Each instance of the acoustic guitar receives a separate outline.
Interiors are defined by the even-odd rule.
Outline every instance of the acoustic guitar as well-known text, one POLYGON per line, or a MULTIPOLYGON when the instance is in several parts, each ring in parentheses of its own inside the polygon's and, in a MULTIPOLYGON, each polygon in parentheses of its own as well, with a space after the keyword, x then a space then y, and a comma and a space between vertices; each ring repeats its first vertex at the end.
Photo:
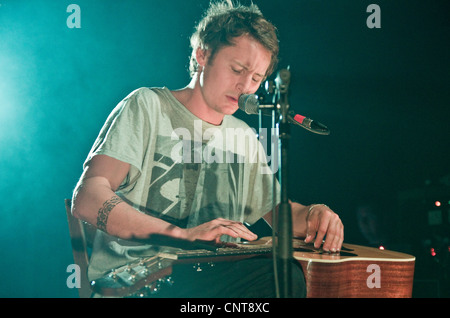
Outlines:
MULTIPOLYGON (((293 239, 294 258, 301 264, 305 277, 308 298, 326 297, 341 298, 360 297, 407 298, 412 296, 415 257, 404 253, 344 243, 339 253, 329 253, 315 248, 311 243, 307 244, 303 240, 293 239)), ((273 253, 272 237, 265 237, 256 241, 240 243, 225 247, 216 247, 210 246, 206 249, 184 250, 176 250, 141 259, 113 270, 91 284, 93 291, 102 295, 120 297, 131 296, 146 296, 157 291, 160 284, 170 282, 170 276, 173 264, 181 263, 206 264, 211 262, 228 261, 265 254, 269 256, 273 253)))

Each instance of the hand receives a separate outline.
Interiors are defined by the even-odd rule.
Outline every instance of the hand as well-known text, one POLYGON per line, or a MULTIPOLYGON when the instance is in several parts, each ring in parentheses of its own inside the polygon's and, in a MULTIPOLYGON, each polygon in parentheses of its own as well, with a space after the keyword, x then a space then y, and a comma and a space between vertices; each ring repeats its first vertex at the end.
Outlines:
POLYGON ((306 217, 306 226, 307 224, 305 242, 308 243, 314 241, 314 247, 319 248, 326 234, 326 238, 322 248, 325 251, 329 251, 333 252, 340 251, 343 241, 344 236, 343 229, 343 225, 338 215, 332 211, 329 207, 323 204, 317 204, 310 207, 306 217))
POLYGON ((223 235, 228 235, 234 238, 238 238, 239 237, 249 241, 255 240, 258 237, 240 222, 233 221, 221 218, 216 219, 192 228, 185 229, 186 233, 187 239, 192 241, 197 240, 211 241, 215 241, 215 243, 220 243, 220 237, 223 235))

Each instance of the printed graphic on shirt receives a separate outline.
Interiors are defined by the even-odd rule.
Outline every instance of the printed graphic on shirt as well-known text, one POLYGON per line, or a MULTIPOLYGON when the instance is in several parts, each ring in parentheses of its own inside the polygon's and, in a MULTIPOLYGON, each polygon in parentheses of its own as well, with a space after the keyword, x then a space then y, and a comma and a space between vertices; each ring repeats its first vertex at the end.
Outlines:
POLYGON ((278 134, 276 129, 272 129, 271 135, 269 139, 267 128, 261 128, 257 136, 254 128, 235 128, 231 127, 225 128, 214 127, 204 128, 202 120, 194 120, 192 133, 187 127, 181 127, 175 128, 172 132, 171 139, 179 141, 173 146, 170 157, 175 161, 187 163, 210 163, 214 162, 219 163, 261 163, 261 167, 260 172, 264 174, 274 174, 278 169, 278 134), (206 139, 208 144, 203 144, 206 139), (266 165, 271 161, 271 166, 266 165), (259 136, 259 142, 255 137, 259 136), (191 151, 194 146, 195 150, 191 151))
MULTIPOLYGON (((180 226, 195 226, 219 217, 230 219, 241 219, 242 200, 239 196, 239 188, 242 192, 243 178, 242 172, 244 163, 238 163, 237 155, 228 153, 226 155, 235 159, 230 163, 205 162, 195 163, 174 161, 171 156, 171 148, 176 145, 176 141, 164 136, 158 136, 156 150, 151 168, 151 178, 146 206, 149 213, 180 226)), ((192 143, 190 149, 192 158, 199 151, 204 151, 207 144, 196 144, 192 143)), ((216 152, 222 150, 216 149, 216 152)))

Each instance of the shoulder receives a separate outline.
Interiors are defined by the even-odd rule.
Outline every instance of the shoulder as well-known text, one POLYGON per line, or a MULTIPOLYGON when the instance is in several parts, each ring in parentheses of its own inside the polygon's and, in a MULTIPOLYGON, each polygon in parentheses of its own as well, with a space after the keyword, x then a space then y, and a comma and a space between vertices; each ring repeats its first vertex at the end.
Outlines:
POLYGON ((159 110, 161 106, 164 102, 163 88, 157 88, 141 87, 134 90, 125 97, 121 101, 116 108, 116 112, 122 112, 126 111, 137 112, 153 113, 159 110))
POLYGON ((145 100, 158 100, 160 95, 158 92, 163 90, 162 88, 158 88, 140 87, 131 92, 131 93, 124 98, 124 100, 134 99, 145 100))

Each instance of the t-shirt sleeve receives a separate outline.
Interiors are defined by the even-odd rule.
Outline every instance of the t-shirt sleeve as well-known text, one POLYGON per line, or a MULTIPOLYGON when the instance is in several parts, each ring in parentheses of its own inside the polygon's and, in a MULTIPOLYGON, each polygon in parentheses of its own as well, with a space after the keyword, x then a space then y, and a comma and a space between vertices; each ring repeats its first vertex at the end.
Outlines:
POLYGON ((83 166, 86 167, 94 156, 102 154, 130 164, 130 170, 126 179, 121 186, 121 188, 127 185, 135 182, 142 172, 143 158, 148 147, 151 127, 148 101, 148 97, 143 94, 145 89, 138 89, 131 93, 117 105, 108 117, 99 134, 83 166))

